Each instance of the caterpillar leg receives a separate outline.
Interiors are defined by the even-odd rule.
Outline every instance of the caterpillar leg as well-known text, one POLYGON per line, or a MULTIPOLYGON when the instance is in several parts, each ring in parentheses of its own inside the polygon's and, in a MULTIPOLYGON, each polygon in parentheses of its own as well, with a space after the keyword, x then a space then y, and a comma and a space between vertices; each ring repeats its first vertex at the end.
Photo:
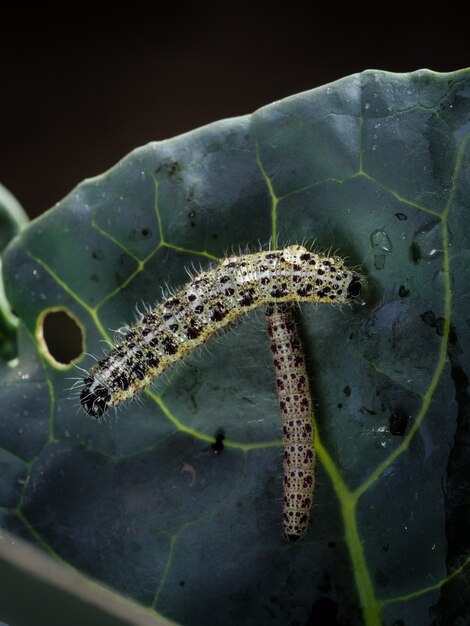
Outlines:
POLYGON ((313 499, 315 454, 314 447, 314 433, 312 419, 313 408, 305 365, 305 361, 297 329, 288 304, 270 304, 266 312, 268 330, 276 375, 276 381, 280 410, 283 422, 284 462, 283 531, 287 540, 293 542, 303 538, 307 531, 313 499))

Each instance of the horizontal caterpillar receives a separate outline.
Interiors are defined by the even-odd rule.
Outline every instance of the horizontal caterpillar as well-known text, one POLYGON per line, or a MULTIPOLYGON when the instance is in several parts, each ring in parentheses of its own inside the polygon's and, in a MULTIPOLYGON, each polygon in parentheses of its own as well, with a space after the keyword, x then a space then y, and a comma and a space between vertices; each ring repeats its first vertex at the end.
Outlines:
POLYGON ((288 306, 288 304, 268 306, 266 313, 267 325, 276 376, 276 384, 283 423, 284 456, 283 497, 283 532, 288 541, 293 542, 303 538, 307 531, 313 499, 315 480, 314 470, 315 462, 314 433, 312 420, 313 406, 301 343, 294 320, 288 306))
POLYGON ((311 252, 299 245, 293 245, 282 250, 264 251, 237 257, 227 257, 219 266, 198 275, 178 292, 141 317, 125 338, 114 347, 109 354, 87 373, 79 399, 85 411, 98 419, 108 408, 136 395, 140 390, 147 386, 173 363, 183 358, 191 351, 242 314, 270 303, 296 302, 347 303, 360 293, 360 275, 347 267, 339 256, 329 257, 311 252))

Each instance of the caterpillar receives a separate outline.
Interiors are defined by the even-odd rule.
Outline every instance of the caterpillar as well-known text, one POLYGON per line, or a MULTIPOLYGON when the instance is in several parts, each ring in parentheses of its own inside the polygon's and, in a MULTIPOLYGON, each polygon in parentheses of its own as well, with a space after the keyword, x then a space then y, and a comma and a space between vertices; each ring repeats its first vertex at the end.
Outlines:
POLYGON ((284 458, 283 497, 283 531, 287 541, 294 542, 303 538, 307 531, 313 499, 315 477, 314 472, 315 461, 314 434, 312 419, 313 408, 303 353, 296 325, 288 305, 269 305, 266 312, 267 325, 276 376, 276 383, 279 400, 279 405, 283 421, 284 458))
POLYGON ((90 415, 98 419, 110 408, 134 396, 169 367, 244 313, 270 303, 298 302, 347 303, 359 295, 361 283, 359 274, 347 267, 342 259, 314 253, 299 245, 293 245, 284 249, 263 251, 241 256, 232 256, 225 259, 218 266, 199 274, 179 291, 142 316, 123 340, 117 343, 113 349, 90 370, 84 380, 80 398, 81 406, 90 415))

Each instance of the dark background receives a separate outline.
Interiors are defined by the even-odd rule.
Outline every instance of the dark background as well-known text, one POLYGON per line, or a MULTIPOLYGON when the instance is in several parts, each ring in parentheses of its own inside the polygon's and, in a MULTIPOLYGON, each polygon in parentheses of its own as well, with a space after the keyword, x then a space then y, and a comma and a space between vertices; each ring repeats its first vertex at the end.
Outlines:
POLYGON ((38 215, 61 199, 82 179, 102 173, 132 149, 153 140, 168 138, 222 118, 245 114, 278 99, 369 68, 405 72, 425 67, 438 71, 452 71, 470 65, 468 16, 446 4, 435 10, 430 6, 405 5, 370 3, 331 4, 331 9, 298 3, 238 5, 234 10, 225 2, 178 4, 151 2, 134 2, 131 9, 121 10, 112 5, 98 13, 90 7, 66 5, 70 15, 44 14, 42 8, 3 20, 0 39, 1 94, 0 103, 0 180, 20 201, 30 216, 38 215))

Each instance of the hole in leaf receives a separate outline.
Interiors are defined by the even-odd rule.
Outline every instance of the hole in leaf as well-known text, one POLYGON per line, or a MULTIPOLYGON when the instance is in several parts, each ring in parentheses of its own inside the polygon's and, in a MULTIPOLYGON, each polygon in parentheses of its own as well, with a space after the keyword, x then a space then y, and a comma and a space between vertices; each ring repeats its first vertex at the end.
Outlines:
POLYGON ((415 242, 413 242, 410 246, 409 252, 411 261, 415 264, 419 264, 421 260, 422 256, 422 254, 421 247, 415 242))
POLYGON ((36 331, 36 335, 41 353, 56 367, 65 368, 82 355, 84 340, 84 330, 82 326, 78 321, 70 312, 63 308, 51 308, 42 312, 38 319, 36 331))

